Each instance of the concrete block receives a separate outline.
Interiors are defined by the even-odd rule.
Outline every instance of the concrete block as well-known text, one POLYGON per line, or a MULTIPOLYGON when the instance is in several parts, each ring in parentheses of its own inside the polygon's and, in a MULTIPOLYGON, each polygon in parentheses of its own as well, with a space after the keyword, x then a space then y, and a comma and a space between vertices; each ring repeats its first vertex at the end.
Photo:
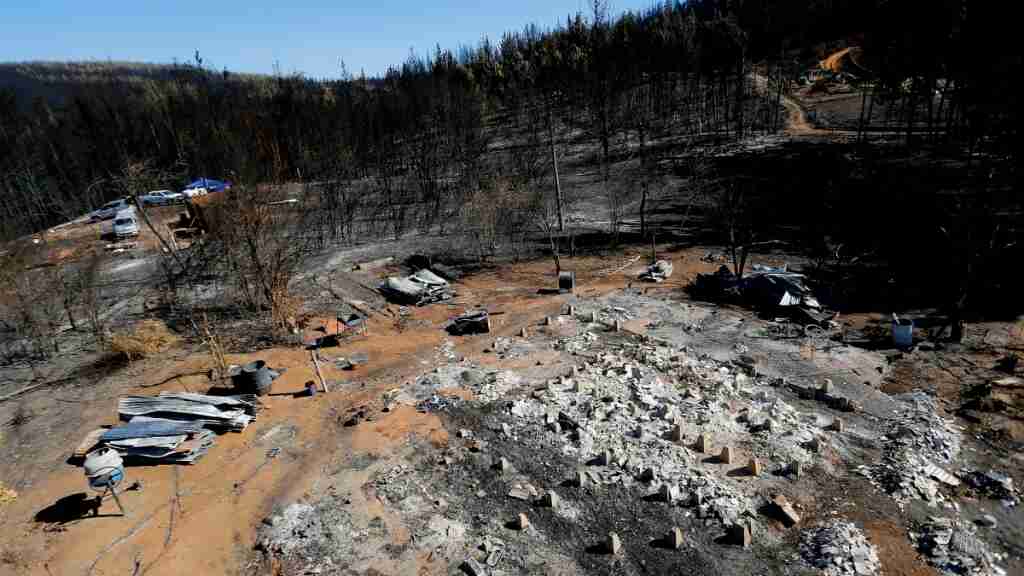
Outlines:
POLYGON ((694 445, 694 450, 700 453, 708 453, 709 449, 709 444, 708 439, 706 435, 702 433, 703 434, 698 435, 697 439, 694 445))
POLYGON ((510 462, 506 459, 502 457, 495 460, 493 467, 496 470, 501 473, 505 473, 511 471, 511 466, 510 462))
POLYGON ((732 464, 733 462, 734 456, 732 447, 728 446, 724 446, 719 456, 719 461, 724 464, 732 464))
POLYGON ((578 487, 584 487, 587 483, 587 474, 585 470, 580 469, 576 471, 573 481, 574 485, 578 487))
POLYGON ((731 525, 728 532, 729 540, 733 545, 737 545, 746 548, 750 546, 752 542, 751 532, 748 524, 744 523, 740 523, 731 525))
POLYGON ((778 495, 772 499, 772 503, 776 511, 787 526, 792 526, 800 523, 800 518, 792 505, 784 495, 778 495))
POLYGON ((802 471, 803 465, 799 460, 795 460, 790 463, 789 471, 794 477, 798 478, 802 475, 803 469, 802 471))
POLYGON ((761 462, 756 458, 751 458, 748 464, 747 468, 749 473, 753 476, 760 476, 763 471, 763 466, 761 462))
POLYGON ((551 326, 553 322, 551 317, 550 316, 546 316, 548 317, 545 317, 544 325, 549 326, 551 326))
POLYGON ((623 325, 621 320, 616 319, 614 322, 614 331, 617 332, 621 332, 623 328, 623 325))
POLYGON ((661 500, 667 503, 672 503, 679 499, 679 492, 678 487, 672 484, 667 484, 667 483, 660 486, 659 493, 661 500))
POLYGON ((528 331, 526 327, 524 327, 521 329, 520 336, 523 338, 528 338, 528 331))
POLYGON ((545 507, 553 508, 557 508, 560 501, 559 495, 553 491, 549 490, 542 496, 541 501, 541 505, 545 507))
POLYGON ((601 452, 598 458, 599 463, 604 466, 608 466, 612 465, 614 461, 614 457, 611 451, 607 450, 601 452))
POLYGON ((667 543, 670 548, 677 550, 681 548, 684 544, 683 539, 683 534, 680 528, 674 527, 669 533, 666 538, 667 543))
POLYGON ((590 317, 590 321, 593 323, 597 323, 599 320, 599 316, 597 311, 592 311, 590 317))
POLYGON ((621 553, 622 549, 622 545, 621 540, 615 532, 610 532, 606 540, 606 548, 607 552, 613 555, 617 555, 621 553))
POLYGON ((845 428, 844 423, 842 419, 837 417, 833 421, 829 427, 829 430, 839 433, 844 432, 845 428))
POLYGON ((528 516, 524 513, 519 513, 514 522, 516 529, 520 530, 524 530, 529 527, 530 523, 528 516))
POLYGON ((684 442, 684 435, 683 431, 682 426, 677 424, 678 425, 674 425, 670 433, 670 439, 672 442, 676 442, 680 443, 684 442))

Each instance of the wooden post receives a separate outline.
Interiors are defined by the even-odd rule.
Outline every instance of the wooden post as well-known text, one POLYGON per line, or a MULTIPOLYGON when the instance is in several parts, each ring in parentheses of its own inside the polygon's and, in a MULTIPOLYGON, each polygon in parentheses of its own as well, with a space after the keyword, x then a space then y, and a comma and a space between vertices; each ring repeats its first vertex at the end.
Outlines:
POLYGON ((322 391, 327 394, 328 388, 324 379, 321 373, 318 361, 318 356, 317 349, 315 348, 311 350, 311 356, 313 360, 316 374, 320 382, 322 391))

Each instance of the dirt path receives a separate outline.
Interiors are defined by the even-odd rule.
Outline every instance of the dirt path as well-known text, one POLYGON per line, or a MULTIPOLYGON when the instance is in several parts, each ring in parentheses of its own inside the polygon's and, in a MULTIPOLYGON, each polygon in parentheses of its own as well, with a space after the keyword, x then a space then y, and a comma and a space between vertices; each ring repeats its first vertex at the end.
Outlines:
MULTIPOLYGON (((802 106, 788 94, 781 94, 781 103, 786 111, 786 124, 784 133, 790 136, 809 137, 832 137, 836 135, 835 131, 825 130, 817 128, 810 122, 802 106)), ((756 88, 763 93, 769 91, 769 82, 767 77, 757 73, 751 73, 751 78, 756 88)))

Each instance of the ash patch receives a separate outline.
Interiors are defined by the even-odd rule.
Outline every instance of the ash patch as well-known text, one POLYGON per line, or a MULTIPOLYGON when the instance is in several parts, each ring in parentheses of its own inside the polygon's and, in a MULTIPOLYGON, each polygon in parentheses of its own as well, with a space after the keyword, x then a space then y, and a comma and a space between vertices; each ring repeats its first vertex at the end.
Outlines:
POLYGON ((315 573, 335 565, 335 560, 341 560, 351 555, 357 544, 350 515, 341 503, 325 499, 314 505, 303 503, 294 503, 264 521, 257 539, 256 548, 266 555, 277 558, 285 569, 285 573, 315 573))

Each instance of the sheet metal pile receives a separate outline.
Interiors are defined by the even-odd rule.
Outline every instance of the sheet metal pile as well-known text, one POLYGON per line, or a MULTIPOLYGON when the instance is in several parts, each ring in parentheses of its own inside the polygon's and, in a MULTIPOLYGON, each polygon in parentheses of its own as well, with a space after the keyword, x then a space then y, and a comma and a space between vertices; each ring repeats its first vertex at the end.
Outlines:
POLYGON ((126 396, 119 399, 119 416, 126 424, 105 431, 100 438, 100 444, 113 448, 127 458, 138 458, 167 463, 193 463, 204 455, 214 443, 214 432, 243 431, 255 418, 261 407, 255 395, 216 396, 188 393, 163 392, 158 396, 126 396))
POLYGON ((389 277, 379 286, 379 290, 388 300, 402 304, 413 304, 417 306, 448 300, 452 298, 454 294, 448 282, 427 269, 423 269, 405 278, 395 277, 389 277))
POLYGON ((162 392, 158 397, 126 396, 119 399, 119 413, 121 420, 130 421, 139 416, 149 416, 171 421, 182 421, 198 423, 207 428, 224 431, 243 431, 255 418, 259 404, 256 395, 224 396, 211 396, 198 394, 162 392))

